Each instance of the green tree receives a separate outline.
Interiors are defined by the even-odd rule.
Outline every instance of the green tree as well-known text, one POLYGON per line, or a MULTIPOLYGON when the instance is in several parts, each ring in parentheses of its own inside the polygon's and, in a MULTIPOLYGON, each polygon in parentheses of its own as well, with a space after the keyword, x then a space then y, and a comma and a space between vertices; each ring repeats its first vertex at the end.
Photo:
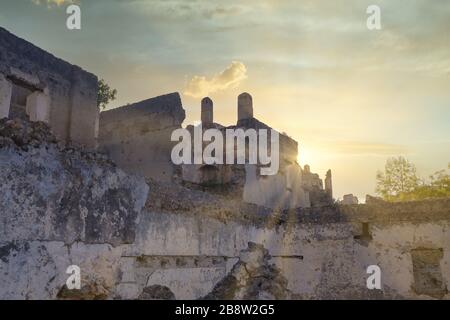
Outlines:
POLYGON ((447 174, 446 170, 440 170, 429 177, 431 181, 430 185, 436 188, 441 189, 450 189, 450 178, 449 174, 447 174))
MULTIPOLYGON (((415 166, 402 157, 397 158, 392 158, 387 161, 384 172, 377 172, 377 193, 383 197, 386 201, 407 201, 442 198, 450 197, 450 176, 446 170, 439 170, 429 177, 428 182, 422 181, 417 177, 415 166)), ((448 167, 450 170, 450 162, 448 167)))
POLYGON ((417 187, 411 192, 401 194, 396 200, 406 201, 413 200, 433 199, 440 198, 450 197, 450 177, 445 170, 441 170, 431 175, 429 183, 424 183, 417 187))
POLYGON ((386 200, 395 200, 401 198, 405 194, 409 193, 415 190, 419 185, 420 180, 417 176, 415 165, 410 162, 402 156, 388 159, 385 166, 384 172, 378 171, 376 176, 377 184, 376 192, 386 200))
POLYGON ((109 85, 104 81, 106 80, 100 79, 98 83, 98 89, 97 106, 102 109, 105 109, 109 102, 114 101, 116 98, 117 94, 117 90, 115 89, 111 89, 109 85))

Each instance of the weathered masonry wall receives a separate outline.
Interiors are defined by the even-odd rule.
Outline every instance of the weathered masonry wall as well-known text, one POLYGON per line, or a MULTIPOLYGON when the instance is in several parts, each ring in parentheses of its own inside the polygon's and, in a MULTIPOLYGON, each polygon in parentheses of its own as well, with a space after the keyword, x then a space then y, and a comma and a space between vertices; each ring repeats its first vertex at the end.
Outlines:
POLYGON ((68 141, 90 148, 95 148, 97 143, 99 112, 97 105, 97 77, 85 71, 58 58, 26 41, 15 36, 4 29, 0 27, 0 118, 7 117, 21 117, 26 116, 33 121, 43 121, 49 123, 54 133, 59 140, 68 141))
POLYGON ((108 111, 100 113, 100 129, 99 140, 100 148, 108 153, 111 158, 120 166, 128 171, 142 175, 148 178, 154 178, 160 181, 170 181, 174 174, 174 166, 171 160, 171 151, 175 143, 171 141, 171 135, 174 130, 180 127, 185 118, 185 112, 182 106, 180 97, 178 93, 172 93, 108 111))
POLYGON ((408 299, 423 298, 450 299, 450 199, 392 204, 369 198, 368 204, 315 207, 280 212, 242 202, 240 198, 194 190, 172 183, 145 182, 143 178, 126 174, 103 155, 57 144, 47 125, 41 122, 0 119, 0 299, 114 299, 152 299, 156 298, 195 299, 310 299, 381 298, 408 299), (80 266, 82 289, 73 291, 66 289, 67 268, 72 265, 80 266), (381 290, 368 290, 366 269, 370 264, 381 267, 381 290))
MULTIPOLYGON (((245 184, 243 190, 243 201, 271 208, 282 208, 284 209, 302 207, 311 207, 310 194, 305 190, 304 186, 302 170, 296 162, 298 154, 298 143, 287 135, 279 133, 279 169, 276 175, 259 177, 259 170, 256 166, 248 165, 245 166, 245 184)), ((245 130, 252 129, 258 130, 263 129, 270 130, 270 127, 255 118, 246 118, 241 114, 237 123, 237 128, 241 128, 245 130)), ((244 109, 246 100, 251 99, 251 95, 246 94, 239 98, 240 105, 239 110, 244 109)), ((251 105, 246 106, 252 110, 251 105)), ((246 112, 242 112, 245 116, 246 112)))
POLYGON ((308 209, 287 213, 279 218, 255 219, 252 223, 252 213, 248 211, 247 222, 226 221, 204 216, 162 212, 143 212, 138 227, 135 243, 124 250, 121 260, 121 280, 116 289, 116 295, 125 298, 136 298, 146 296, 158 297, 161 292, 173 294, 176 299, 219 298, 243 298, 242 292, 252 292, 253 288, 247 288, 258 276, 243 275, 238 263, 246 263, 248 267, 254 265, 253 269, 271 273, 264 281, 268 292, 259 292, 256 297, 303 299, 387 298, 402 299, 428 298, 449 299, 450 275, 450 199, 446 200, 399 204, 379 204, 308 209), (368 290, 366 284, 367 277, 366 270, 369 265, 378 265, 381 269, 382 290, 368 290), (249 241, 268 249, 269 261, 260 253, 249 259, 249 241), (225 297, 219 292, 226 292, 225 297))
POLYGON ((66 148, 57 143, 48 126, 41 122, 26 122, 19 119, 14 120, 0 119, 0 290, 0 299, 56 299, 62 292, 68 276, 65 272, 69 266, 75 264, 81 267, 84 298, 106 298, 117 281, 117 268, 122 252, 121 245, 134 243, 137 220, 146 200, 149 189, 143 178, 126 174, 103 155, 78 148, 66 148))

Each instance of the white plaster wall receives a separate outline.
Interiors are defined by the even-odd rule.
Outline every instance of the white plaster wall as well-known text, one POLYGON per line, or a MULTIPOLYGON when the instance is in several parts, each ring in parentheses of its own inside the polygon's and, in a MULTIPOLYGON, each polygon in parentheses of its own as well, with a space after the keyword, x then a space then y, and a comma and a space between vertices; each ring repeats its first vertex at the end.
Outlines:
POLYGON ((254 165, 246 165, 246 178, 243 195, 243 200, 248 203, 252 203, 270 208, 280 208, 284 209, 302 207, 309 207, 310 203, 308 193, 304 191, 302 184, 302 175, 301 168, 297 165, 289 165, 276 175, 269 176, 257 177, 257 167, 254 165))
MULTIPOLYGON (((410 222, 390 224, 372 224, 370 230, 373 239, 365 244, 354 240, 353 226, 349 223, 317 224, 303 224, 289 225, 272 229, 250 225, 244 225, 233 222, 223 223, 215 219, 197 216, 151 212, 145 212, 141 218, 135 244, 126 248, 125 253, 129 256, 147 255, 152 256, 162 255, 185 256, 226 256, 230 265, 227 269, 231 269, 231 262, 235 263, 241 250, 246 249, 249 241, 264 245, 272 256, 272 262, 281 269, 288 282, 288 288, 300 298, 310 299, 325 298, 363 298, 372 294, 366 287, 367 274, 366 270, 369 265, 378 265, 382 271, 382 289, 388 297, 429 298, 424 296, 417 296, 411 288, 414 282, 410 250, 419 247, 444 248, 444 257, 441 262, 441 270, 448 287, 450 279, 450 221, 443 221, 421 224, 410 222)), ((211 277, 209 271, 180 269, 162 270, 153 274, 149 283, 164 285, 172 288, 178 299, 198 298, 213 287, 226 274, 225 269, 217 273, 223 276, 211 277)))

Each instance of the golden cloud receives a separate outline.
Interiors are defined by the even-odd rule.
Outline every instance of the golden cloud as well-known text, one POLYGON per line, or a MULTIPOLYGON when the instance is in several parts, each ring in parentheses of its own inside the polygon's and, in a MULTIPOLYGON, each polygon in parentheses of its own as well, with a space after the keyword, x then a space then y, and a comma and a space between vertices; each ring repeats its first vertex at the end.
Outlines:
POLYGON ((195 98, 198 98, 206 96, 212 93, 225 90, 229 88, 236 88, 241 82, 247 78, 247 68, 242 62, 234 61, 225 70, 209 79, 204 76, 195 76, 188 82, 184 91, 184 94, 195 98))
POLYGON ((329 143, 328 148, 338 153, 348 154, 355 155, 379 155, 383 156, 390 155, 401 155, 409 153, 407 146, 384 143, 377 143, 354 141, 334 141, 329 143))
POLYGON ((75 2, 76 1, 70 0, 32 0, 33 3, 37 5, 42 5, 46 4, 49 8, 50 7, 53 5, 60 6, 66 4, 71 4, 75 2))

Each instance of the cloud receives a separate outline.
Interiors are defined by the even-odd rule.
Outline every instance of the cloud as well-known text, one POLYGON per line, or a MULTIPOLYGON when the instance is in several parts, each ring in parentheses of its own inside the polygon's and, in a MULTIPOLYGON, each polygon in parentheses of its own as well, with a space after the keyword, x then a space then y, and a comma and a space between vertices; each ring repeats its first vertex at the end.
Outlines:
POLYGON ((57 6, 61 6, 61 5, 74 3, 76 1, 70 0, 31 0, 34 4, 38 5, 42 5, 46 4, 49 7, 56 5, 57 6))
POLYGON ((335 141, 329 143, 327 148, 341 154, 354 155, 386 156, 403 155, 409 153, 408 147, 402 145, 398 145, 386 143, 377 143, 354 141, 335 141))
POLYGON ((367 142, 361 141, 338 141, 333 140, 325 142, 318 143, 322 148, 334 153, 339 154, 355 156, 395 156, 409 154, 410 152, 409 148, 404 145, 393 144, 387 143, 367 142))
POLYGON ((184 91, 184 94, 192 97, 197 98, 203 97, 216 92, 225 90, 229 88, 236 88, 241 82, 247 78, 247 68, 242 62, 234 61, 225 70, 209 79, 204 76, 195 76, 188 82, 184 91))

